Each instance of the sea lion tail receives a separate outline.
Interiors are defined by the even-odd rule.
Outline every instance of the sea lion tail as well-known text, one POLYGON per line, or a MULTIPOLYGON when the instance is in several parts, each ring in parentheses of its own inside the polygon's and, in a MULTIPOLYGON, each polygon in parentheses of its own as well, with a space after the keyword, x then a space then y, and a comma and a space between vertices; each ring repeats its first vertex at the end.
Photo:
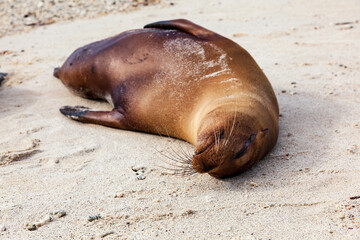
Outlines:
POLYGON ((156 28, 163 29, 178 30, 192 35, 198 38, 203 39, 212 39, 216 37, 220 37, 221 36, 214 32, 200 26, 188 20, 184 19, 174 19, 176 20, 161 21, 148 24, 143 27, 146 28, 156 28))
POLYGON ((59 67, 55 67, 57 68, 54 68, 53 75, 54 77, 59 78, 61 78, 59 76, 60 72, 60 68, 59 67))

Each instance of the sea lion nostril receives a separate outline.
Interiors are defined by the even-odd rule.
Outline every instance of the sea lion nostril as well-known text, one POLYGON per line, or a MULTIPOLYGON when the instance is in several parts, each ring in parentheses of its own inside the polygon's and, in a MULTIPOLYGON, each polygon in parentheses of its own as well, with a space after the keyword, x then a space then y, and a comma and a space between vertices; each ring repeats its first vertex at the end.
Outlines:
POLYGON ((203 168, 204 168, 204 172, 208 172, 214 168, 215 167, 212 167, 208 165, 203 161, 202 160, 203 168))
POLYGON ((207 172, 209 171, 209 167, 204 163, 206 162, 201 162, 203 163, 204 171, 207 172))

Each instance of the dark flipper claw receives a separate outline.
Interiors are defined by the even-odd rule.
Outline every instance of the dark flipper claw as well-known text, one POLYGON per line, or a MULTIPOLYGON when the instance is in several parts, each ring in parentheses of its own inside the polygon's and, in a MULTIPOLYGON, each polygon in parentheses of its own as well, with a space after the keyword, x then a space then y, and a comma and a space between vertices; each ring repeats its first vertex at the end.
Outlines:
POLYGON ((60 112, 66 116, 72 119, 76 120, 80 120, 79 118, 83 116, 90 111, 90 108, 85 107, 81 106, 64 106, 60 108, 60 112))

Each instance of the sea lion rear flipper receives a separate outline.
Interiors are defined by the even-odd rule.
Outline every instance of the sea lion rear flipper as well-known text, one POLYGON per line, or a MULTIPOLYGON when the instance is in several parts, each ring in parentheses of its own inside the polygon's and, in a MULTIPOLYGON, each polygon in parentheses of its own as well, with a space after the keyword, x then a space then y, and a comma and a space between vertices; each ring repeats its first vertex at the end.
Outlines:
POLYGON ((54 68, 53 75, 54 77, 59 78, 60 78, 59 73, 60 73, 60 69, 61 68, 58 67, 54 68))
POLYGON ((94 111, 86 107, 80 106, 73 106, 75 107, 68 106, 64 106, 60 108, 60 112, 66 116, 74 120, 86 123, 98 124, 101 125, 111 127, 122 129, 126 129, 125 125, 122 122, 124 118, 122 114, 116 109, 115 109, 111 111, 94 111))
POLYGON ((144 28, 153 28, 166 29, 170 29, 182 31, 197 37, 201 39, 209 39, 221 36, 217 34, 192 22, 188 20, 182 19, 175 19, 177 20, 161 21, 145 25, 144 28))

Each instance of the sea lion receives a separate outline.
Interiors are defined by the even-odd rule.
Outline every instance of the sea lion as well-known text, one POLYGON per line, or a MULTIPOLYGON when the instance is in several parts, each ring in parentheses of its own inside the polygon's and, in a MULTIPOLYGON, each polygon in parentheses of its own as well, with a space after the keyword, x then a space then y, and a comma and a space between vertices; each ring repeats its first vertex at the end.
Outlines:
POLYGON ((195 145, 195 155, 177 161, 182 164, 181 173, 187 174, 195 172, 207 173, 216 178, 230 177, 243 172, 268 153, 276 143, 278 135, 278 120, 279 112, 277 100, 271 85, 261 69, 247 51, 231 40, 184 19, 161 21, 146 25, 144 29, 130 30, 109 38, 89 44, 76 50, 61 67, 54 70, 54 76, 58 77, 69 88, 82 97, 94 99, 104 99, 114 106, 113 111, 93 111, 87 108, 77 106, 73 107, 65 106, 60 109, 61 113, 80 122, 98 124, 121 129, 147 132, 166 135, 185 140, 195 145))

